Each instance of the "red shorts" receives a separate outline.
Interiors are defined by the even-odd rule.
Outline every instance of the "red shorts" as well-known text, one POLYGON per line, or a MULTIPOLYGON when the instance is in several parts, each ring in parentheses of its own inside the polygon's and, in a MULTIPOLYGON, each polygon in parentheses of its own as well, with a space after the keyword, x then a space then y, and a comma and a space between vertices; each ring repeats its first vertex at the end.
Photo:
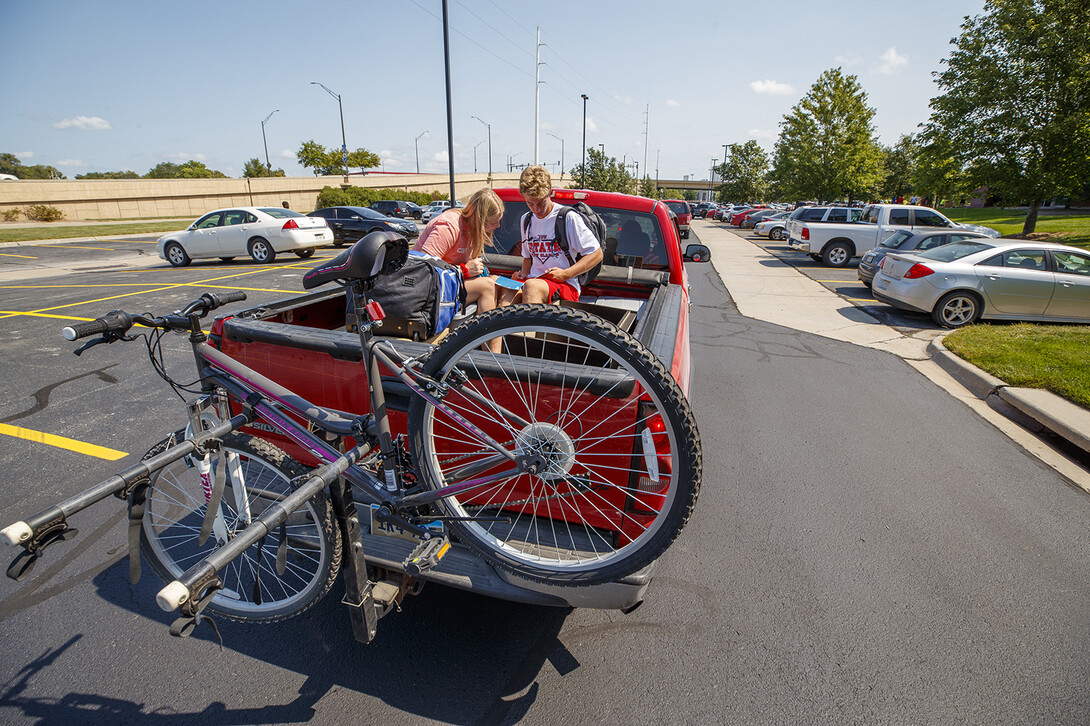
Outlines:
POLYGON ((541 277, 536 278, 542 280, 548 284, 549 288, 549 301, 554 302, 560 299, 571 301, 578 301, 579 295, 575 288, 566 282, 558 282, 549 278, 541 277))

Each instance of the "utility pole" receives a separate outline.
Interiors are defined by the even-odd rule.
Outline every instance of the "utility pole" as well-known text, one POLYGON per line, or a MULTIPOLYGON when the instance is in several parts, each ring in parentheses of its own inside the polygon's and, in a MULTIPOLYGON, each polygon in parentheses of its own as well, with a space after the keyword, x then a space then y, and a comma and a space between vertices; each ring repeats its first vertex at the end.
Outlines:
POLYGON ((709 178, 709 197, 708 201, 712 201, 713 193, 712 188, 714 173, 714 168, 718 159, 712 158, 711 162, 711 166, 709 178))
POLYGON ((456 202, 455 183, 452 109, 451 84, 448 9, 447 0, 443 0, 442 7, 445 66, 446 92, 447 126, 448 136, 448 157, 450 196, 450 201, 452 209, 456 202))
POLYGON ((644 131, 645 140, 644 159, 644 167, 646 173, 647 167, 648 140, 649 120, 649 104, 646 104, 645 108, 644 131))
POLYGON ((342 158, 344 165, 344 183, 348 185, 348 154, 346 142, 343 112, 343 106, 341 96, 335 93, 323 84, 316 82, 311 82, 311 85, 319 85, 332 96, 337 99, 340 112, 340 118, 342 133, 342 158))
POLYGON ((585 179, 586 143, 586 111, 587 101, 589 97, 585 94, 581 94, 581 98, 583 99, 583 133, 581 149, 582 149, 582 165, 581 163, 582 173, 581 188, 586 188, 585 179))
POLYGON ((488 147, 489 169, 489 184, 491 187, 492 181, 492 152, 491 143, 490 124, 475 116, 471 117, 485 125, 488 133, 488 147))
POLYGON ((564 139, 550 132, 546 132, 551 136, 561 141, 562 147, 562 152, 561 157, 560 168, 561 178, 563 178, 564 170, 564 139))
POLYGON ((540 85, 542 82, 540 79, 540 67, 542 64, 540 60, 540 49, 542 45, 540 41, 540 28, 538 25, 537 30, 535 77, 535 108, 534 131, 534 145, 533 164, 539 163, 540 107, 540 85))
POLYGON ((429 133, 427 130, 416 137, 414 142, 416 157, 416 173, 420 174, 419 158, 419 154, 418 143, 419 139, 429 133))

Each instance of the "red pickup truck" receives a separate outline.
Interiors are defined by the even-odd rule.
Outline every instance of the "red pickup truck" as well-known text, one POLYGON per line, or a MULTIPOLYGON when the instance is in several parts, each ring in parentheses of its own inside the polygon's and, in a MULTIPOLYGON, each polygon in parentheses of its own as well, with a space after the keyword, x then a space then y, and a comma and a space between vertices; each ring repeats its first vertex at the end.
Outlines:
MULTIPOLYGON (((689 290, 684 261, 708 261, 710 252, 704 245, 689 245, 683 254, 671 210, 660 201, 627 195, 579 190, 554 190, 553 200, 558 203, 587 202, 602 218, 607 228, 603 269, 583 290, 580 301, 571 305, 598 315, 630 333, 657 356, 687 394, 690 385, 689 290)), ((346 295, 341 288, 333 288, 260 305, 214 321, 211 340, 219 349, 262 374, 285 385, 316 404, 358 415, 369 411, 369 397, 361 362, 360 339, 347 323, 346 295)), ((533 583, 504 573, 458 545, 423 579, 509 600, 549 605, 628 609, 640 603, 651 578, 655 563, 614 583, 583 588, 558 587, 533 583)), ((505 215, 484 257, 492 272, 508 275, 520 268, 520 218, 529 210, 516 189, 501 189, 496 191, 506 204, 505 215)), ((369 563, 397 571, 412 545, 388 531, 364 532, 364 550, 369 563)), ((405 433, 408 392, 398 379, 385 376, 384 387, 394 433, 405 433)), ((253 430, 254 435, 266 437, 303 463, 308 463, 308 453, 267 431, 253 430)), ((401 353, 413 356, 423 355, 431 344, 407 339, 390 339, 401 353)))

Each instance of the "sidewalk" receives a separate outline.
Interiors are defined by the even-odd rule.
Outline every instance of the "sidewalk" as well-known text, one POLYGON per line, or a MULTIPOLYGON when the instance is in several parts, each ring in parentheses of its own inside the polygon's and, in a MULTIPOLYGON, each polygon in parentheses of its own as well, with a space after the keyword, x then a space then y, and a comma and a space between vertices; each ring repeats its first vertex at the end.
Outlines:
POLYGON ((1013 408, 1085 451, 1090 452, 1090 412, 1048 391, 1011 387, 947 351, 940 341, 949 330, 925 330, 909 336, 881 323, 867 313, 753 244, 718 225, 694 219, 693 227, 700 239, 712 252, 711 261, 726 286, 740 313, 748 317, 846 342, 887 351, 909 361, 932 360, 978 398, 985 400, 994 395, 1013 408))

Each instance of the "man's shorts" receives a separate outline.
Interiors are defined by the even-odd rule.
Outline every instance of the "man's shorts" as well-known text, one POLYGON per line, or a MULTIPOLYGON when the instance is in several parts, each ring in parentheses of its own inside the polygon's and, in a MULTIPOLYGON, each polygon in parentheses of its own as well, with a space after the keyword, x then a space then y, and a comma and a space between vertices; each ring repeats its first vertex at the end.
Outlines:
POLYGON ((558 282, 551 279, 542 277, 536 279, 540 279, 547 283, 549 287, 549 294, 548 298, 550 302, 555 302, 561 299, 571 301, 578 301, 579 297, 579 292, 567 282, 558 282))

